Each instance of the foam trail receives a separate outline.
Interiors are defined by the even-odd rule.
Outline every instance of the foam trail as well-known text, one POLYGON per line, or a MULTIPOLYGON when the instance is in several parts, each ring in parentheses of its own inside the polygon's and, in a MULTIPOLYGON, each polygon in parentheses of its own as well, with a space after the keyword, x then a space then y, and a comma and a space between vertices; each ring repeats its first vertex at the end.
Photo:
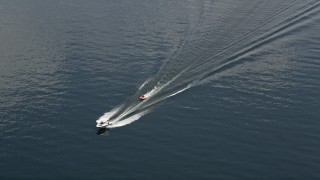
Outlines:
POLYGON ((120 121, 116 122, 111 125, 108 126, 108 128, 114 128, 124 126, 130 124, 135 121, 139 119, 141 117, 148 113, 147 109, 146 111, 136 114, 130 117, 120 121))
POLYGON ((115 108, 109 112, 107 112, 97 120, 96 119, 97 124, 101 123, 105 123, 109 121, 112 116, 118 112, 121 107, 116 107, 118 108, 115 108))
POLYGON ((149 83, 152 78, 148 78, 139 88, 140 91, 147 83, 149 83))
POLYGON ((122 105, 105 114, 98 119, 97 123, 106 123, 106 126, 111 128, 123 126, 131 123, 137 120, 144 115, 150 112, 152 108, 169 98, 178 94, 194 86, 207 82, 208 78, 218 73, 243 63, 246 57, 258 51, 263 51, 263 47, 295 32, 296 29, 305 25, 319 14, 320 4, 318 1, 310 0, 303 1, 293 0, 289 2, 275 1, 272 3, 266 2, 261 0, 250 4, 239 1, 235 3, 230 3, 230 6, 221 6, 222 10, 217 9, 221 15, 217 17, 217 12, 213 10, 209 7, 203 11, 198 25, 191 30, 192 33, 184 39, 183 43, 173 55, 161 66, 159 71, 153 76, 149 78, 140 86, 138 91, 122 105), (141 95, 148 97, 143 101, 138 100, 141 95), (236 12, 241 16, 233 16, 236 12), (233 24, 229 22, 238 22, 233 24))
MULTIPOLYGON (((106 126, 109 128, 112 128, 124 126, 129 124, 137 120, 149 112, 151 107, 163 101, 168 98, 176 95, 188 89, 194 85, 194 83, 189 83, 186 87, 179 90, 178 91, 166 96, 164 96, 161 98, 155 99, 151 101, 150 102, 146 101, 147 103, 146 104, 140 103, 133 106, 131 106, 127 107, 125 111, 119 114, 116 118, 111 118, 120 110, 122 106, 111 111, 106 113, 97 120, 97 127, 101 127, 106 126), (103 125, 99 125, 99 123, 103 123, 103 125), (110 125, 107 123, 111 123, 110 125), (133 115, 129 115, 132 114, 133 112, 133 115), (137 111, 137 113, 134 112, 137 111)), ((162 88, 155 87, 154 89, 149 92, 149 96, 151 95, 155 95, 157 90, 162 88)))
POLYGON ((190 88, 194 85, 195 85, 194 83, 190 83, 188 86, 172 94, 165 96, 162 98, 156 100, 151 103, 150 103, 143 108, 149 108, 161 102, 162 101, 163 101, 168 98, 176 95, 190 88))
POLYGON ((190 88, 194 85, 196 84, 192 83, 190 84, 186 87, 172 94, 167 97, 166 98, 174 96, 190 88))
POLYGON ((155 86, 157 87, 155 87, 150 91, 145 94, 145 95, 147 98, 153 95, 160 90, 162 90, 158 88, 160 87, 155 86))
POLYGON ((106 113, 97 120, 95 121, 98 123, 103 123, 107 122, 114 113, 112 112, 108 112, 106 113))

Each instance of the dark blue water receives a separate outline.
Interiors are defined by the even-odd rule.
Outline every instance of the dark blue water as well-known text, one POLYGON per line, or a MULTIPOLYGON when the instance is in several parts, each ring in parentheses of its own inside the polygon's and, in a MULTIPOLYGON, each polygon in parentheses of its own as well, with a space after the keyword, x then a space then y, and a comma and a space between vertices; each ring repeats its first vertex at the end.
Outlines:
POLYGON ((320 3, 316 0, 226 1, 136 1, 124 0, 118 1, 34 0, 28 1, 2 0, 0 7, 0 179, 320 179, 320 61, 320 3), (112 128, 109 136, 97 136, 96 119, 116 109, 117 113, 108 119, 116 128, 112 128), (141 95, 152 91, 150 98, 142 103, 137 98, 141 95))

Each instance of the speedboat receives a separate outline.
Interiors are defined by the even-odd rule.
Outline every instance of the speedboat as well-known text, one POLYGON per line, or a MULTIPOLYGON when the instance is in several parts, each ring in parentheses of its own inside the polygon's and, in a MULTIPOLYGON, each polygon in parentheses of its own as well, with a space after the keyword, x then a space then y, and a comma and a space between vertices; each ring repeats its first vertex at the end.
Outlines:
POLYGON ((108 126, 113 124, 110 122, 102 122, 98 123, 96 127, 103 128, 104 127, 108 127, 108 126))

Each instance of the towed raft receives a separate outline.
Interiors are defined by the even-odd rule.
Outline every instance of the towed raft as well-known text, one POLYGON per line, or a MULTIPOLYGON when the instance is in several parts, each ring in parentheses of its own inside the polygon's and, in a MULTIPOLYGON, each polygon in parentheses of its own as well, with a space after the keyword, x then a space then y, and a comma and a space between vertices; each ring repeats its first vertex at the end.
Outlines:
POLYGON ((139 97, 140 101, 143 101, 147 98, 145 97, 147 96, 143 95, 139 97))

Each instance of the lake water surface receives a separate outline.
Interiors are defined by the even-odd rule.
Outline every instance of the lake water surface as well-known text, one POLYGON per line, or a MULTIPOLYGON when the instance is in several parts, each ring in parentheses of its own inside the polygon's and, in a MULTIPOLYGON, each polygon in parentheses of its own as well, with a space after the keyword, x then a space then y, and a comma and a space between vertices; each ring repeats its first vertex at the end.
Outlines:
POLYGON ((85 0, 32 0, 28 1, 12 0, 1 0, 0 8, 0 179, 320 179, 320 2, 316 0, 272 0, 268 1, 258 0, 205 0, 201 1, 185 0, 171 1, 123 0, 117 1, 85 0), (96 120, 112 123, 109 136, 97 136, 96 120), (140 103, 138 96, 146 94, 148 99, 140 103))

